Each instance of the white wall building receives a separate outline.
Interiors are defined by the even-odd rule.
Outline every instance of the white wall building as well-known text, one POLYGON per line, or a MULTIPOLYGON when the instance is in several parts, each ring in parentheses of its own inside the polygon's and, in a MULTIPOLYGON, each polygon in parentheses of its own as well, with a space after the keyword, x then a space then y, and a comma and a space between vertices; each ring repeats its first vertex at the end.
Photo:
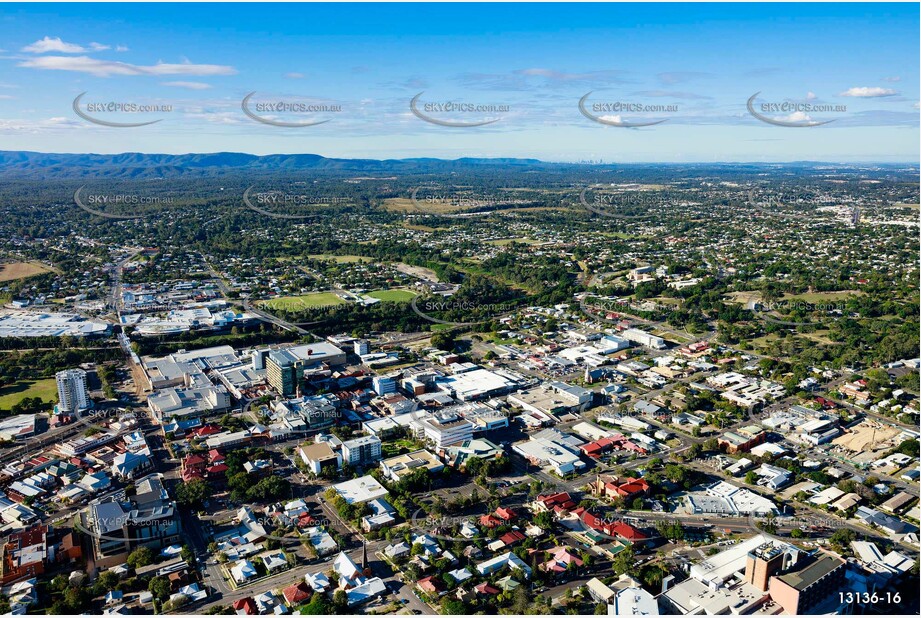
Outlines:
POLYGON ((71 413, 87 409, 92 406, 87 389, 87 373, 81 369, 69 369, 57 372, 56 379, 59 402, 58 411, 71 413))
POLYGON ((377 436, 362 436, 342 443, 342 461, 353 467, 362 467, 374 464, 380 461, 382 456, 382 441, 377 436))
POLYGON ((428 418, 419 420, 418 425, 421 429, 426 440, 432 443, 436 450, 442 450, 445 446, 459 443, 473 439, 474 424, 453 413, 441 413, 428 418))

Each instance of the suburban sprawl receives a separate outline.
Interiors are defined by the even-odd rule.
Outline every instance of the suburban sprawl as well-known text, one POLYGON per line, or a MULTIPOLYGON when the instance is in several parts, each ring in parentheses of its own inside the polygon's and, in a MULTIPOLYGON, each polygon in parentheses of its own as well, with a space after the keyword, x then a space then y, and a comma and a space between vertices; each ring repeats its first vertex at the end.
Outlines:
POLYGON ((919 610, 919 274, 917 165, 570 165, 526 160, 380 161, 277 155, 285 164, 247 155, 119 156, 0 154, 0 614, 561 614, 656 615, 917 614, 919 610), (83 192, 169 196, 169 201, 89 212, 72 196, 83 192), (267 216, 242 196, 252 188, 278 199, 267 216))

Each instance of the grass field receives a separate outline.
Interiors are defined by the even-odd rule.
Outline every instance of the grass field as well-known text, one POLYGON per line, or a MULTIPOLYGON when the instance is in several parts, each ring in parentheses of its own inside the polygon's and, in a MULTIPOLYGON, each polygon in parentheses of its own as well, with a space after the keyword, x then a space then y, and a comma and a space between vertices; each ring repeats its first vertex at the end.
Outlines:
POLYGON ((308 255, 309 259, 324 260, 332 260, 338 263, 356 263, 363 259, 367 261, 373 261, 371 258, 353 255, 340 255, 320 254, 308 255))
POLYGON ((27 397, 39 397, 42 401, 52 403, 57 402, 57 390, 55 378, 47 378, 49 379, 31 380, 25 380, 19 381, 15 384, 0 389, 0 409, 9 410, 23 399, 27 397))
POLYGON ((51 269, 39 263, 33 262, 14 262, 12 263, 0 264, 0 281, 9 281, 31 277, 37 275, 51 271, 51 269))
POLYGON ((390 290, 376 290, 368 293, 367 296, 379 299, 385 302, 405 302, 410 300, 418 294, 408 290, 396 289, 392 289, 390 290))
POLYGON ((285 296, 265 301, 261 301, 261 305, 269 309, 296 310, 307 309, 345 304, 344 300, 332 292, 320 292, 303 295, 295 296, 285 296))
POLYGON ((816 304, 828 301, 844 300, 849 296, 859 296, 865 293, 859 290, 843 290, 845 291, 823 292, 807 293, 791 295, 786 293, 783 297, 784 300, 798 300, 810 303, 816 304))
POLYGON ((469 209, 469 206, 460 204, 453 204, 446 200, 431 200, 426 198, 428 194, 424 191, 420 191, 415 201, 409 198, 388 198, 384 200, 383 205, 384 209, 389 212, 423 214, 447 214, 459 212, 469 209))

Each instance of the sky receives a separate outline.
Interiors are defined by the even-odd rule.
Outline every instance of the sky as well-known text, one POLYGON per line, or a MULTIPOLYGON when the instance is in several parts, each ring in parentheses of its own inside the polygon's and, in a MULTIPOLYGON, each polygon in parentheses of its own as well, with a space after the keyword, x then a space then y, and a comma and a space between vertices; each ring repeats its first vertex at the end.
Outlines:
POLYGON ((647 162, 919 162, 919 7, 918 3, 631 4, 4 4, 0 10, 0 150, 113 153, 126 152, 171 153, 231 151, 259 154, 310 153, 346 158, 473 157, 530 157, 548 161, 647 162))

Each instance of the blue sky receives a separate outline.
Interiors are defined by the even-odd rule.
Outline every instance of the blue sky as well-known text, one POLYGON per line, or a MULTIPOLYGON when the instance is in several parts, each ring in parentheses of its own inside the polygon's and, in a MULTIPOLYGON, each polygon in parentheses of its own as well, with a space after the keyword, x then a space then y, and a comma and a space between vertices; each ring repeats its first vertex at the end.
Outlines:
POLYGON ((239 151, 259 154, 305 152, 344 157, 532 157, 555 161, 847 161, 918 162, 919 158, 919 4, 775 4, 258 4, 6 4, 0 15, 0 149, 60 152, 190 152, 239 151), (114 128, 84 120, 72 109, 75 96, 85 93, 78 108, 94 119, 120 123, 160 122, 142 127, 114 128), (779 123, 806 124, 834 120, 822 126, 777 126, 751 116, 745 102, 758 91, 754 110, 779 123), (266 103, 319 106, 326 111, 277 112, 266 103), (154 112, 109 112, 109 103, 160 107, 154 112), (492 108, 449 112, 436 108, 445 101, 492 108), (249 109, 268 122, 251 120, 241 109, 241 100, 253 91, 249 109), (437 122, 477 123, 493 120, 483 126, 447 127, 437 122), (579 100, 591 91, 584 106, 600 123, 580 113, 579 100), (410 100, 422 92, 416 109, 431 123, 411 112, 410 100), (291 129, 274 123, 325 123, 291 129), (666 120, 650 127, 613 126, 666 120))

